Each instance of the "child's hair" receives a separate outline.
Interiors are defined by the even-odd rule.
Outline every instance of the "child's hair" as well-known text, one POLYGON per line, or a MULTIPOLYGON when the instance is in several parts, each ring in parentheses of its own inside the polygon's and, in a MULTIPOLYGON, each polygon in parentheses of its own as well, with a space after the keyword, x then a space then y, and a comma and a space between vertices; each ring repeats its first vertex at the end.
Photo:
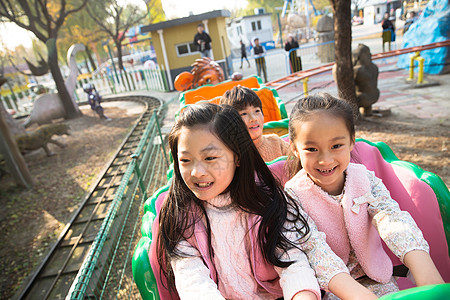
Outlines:
POLYGON ((220 104, 225 104, 229 105, 233 107, 238 111, 244 110, 249 106, 258 107, 262 110, 262 103, 260 99, 256 93, 252 89, 238 85, 234 87, 230 90, 227 90, 221 98, 220 104))
MULTIPOLYGON (((289 121, 289 139, 293 148, 294 142, 297 137, 297 131, 298 123, 307 120, 311 115, 320 111, 326 111, 331 114, 344 120, 352 140, 355 141, 355 128, 352 108, 350 104, 327 93, 318 93, 318 94, 307 96, 299 100, 292 109, 289 121)), ((289 178, 292 178, 302 167, 300 159, 294 156, 292 150, 287 164, 288 168, 289 178)))
POLYGON ((282 188, 273 176, 254 145, 243 121, 237 111, 230 106, 206 103, 194 105, 189 105, 177 119, 168 137, 170 149, 173 156, 174 166, 174 173, 167 197, 161 207, 159 219, 159 232, 157 240, 157 250, 158 262, 167 281, 169 290, 174 288, 174 278, 170 262, 170 258, 187 255, 176 250, 177 244, 183 239, 188 239, 193 236, 195 223, 205 219, 209 245, 209 257, 214 257, 211 241, 211 229, 204 205, 204 201, 198 199, 185 183, 181 175, 178 163, 178 142, 181 129, 202 126, 220 139, 236 156, 239 164, 236 168, 234 176, 228 188, 223 192, 229 192, 234 205, 246 212, 260 216, 258 234, 258 245, 267 261, 275 266, 286 267, 293 262, 282 262, 274 251, 277 247, 285 251, 295 246, 281 232, 286 221, 298 222, 301 226, 297 229, 301 237, 309 234, 309 228, 294 201, 288 200, 284 194, 282 188))

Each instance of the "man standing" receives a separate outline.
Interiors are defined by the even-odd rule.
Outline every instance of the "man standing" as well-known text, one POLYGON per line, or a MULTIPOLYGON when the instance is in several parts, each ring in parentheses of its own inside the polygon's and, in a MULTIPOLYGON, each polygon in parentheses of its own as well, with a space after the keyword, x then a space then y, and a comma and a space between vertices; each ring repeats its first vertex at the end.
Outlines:
POLYGON ((244 57, 245 58, 248 64, 249 69, 251 67, 250 64, 250 63, 247 57, 246 49, 246 45, 244 44, 242 40, 240 40, 241 48, 241 64, 240 69, 242 69, 243 61, 244 57))
POLYGON ((266 51, 264 47, 265 46, 260 45, 259 40, 257 37, 253 39, 253 44, 252 53, 255 59, 257 71, 257 75, 261 78, 261 70, 264 76, 264 80, 265 84, 267 81, 266 64, 265 59, 266 51))
POLYGON ((395 28, 393 24, 389 19, 389 13, 385 11, 384 17, 381 23, 383 31, 382 34, 382 48, 384 53, 385 51, 385 43, 387 42, 389 46, 389 51, 391 51, 391 41, 395 41, 395 28))
POLYGON ((291 73, 294 73, 302 70, 302 64, 301 57, 297 56, 297 49, 299 48, 299 44, 298 43, 292 34, 288 34, 288 39, 286 43, 285 44, 285 50, 288 51, 289 55, 290 62, 291 68, 291 73))
POLYGON ((201 57, 210 57, 210 53, 211 45, 210 47, 211 39, 209 35, 209 34, 204 31, 204 25, 201 23, 197 25, 197 32, 194 37, 194 44, 198 46, 198 50, 201 54, 201 57))

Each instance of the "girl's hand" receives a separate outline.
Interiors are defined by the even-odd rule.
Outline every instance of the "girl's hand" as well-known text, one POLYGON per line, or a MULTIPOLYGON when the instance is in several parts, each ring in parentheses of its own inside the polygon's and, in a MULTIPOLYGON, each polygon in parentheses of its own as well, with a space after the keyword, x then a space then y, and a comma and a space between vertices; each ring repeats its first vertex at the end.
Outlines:
POLYGON ((317 300, 317 298, 315 294, 313 292, 305 290, 306 291, 301 291, 295 294, 292 300, 317 300))
POLYGON ((348 273, 339 273, 332 278, 329 283, 328 288, 331 292, 337 296, 342 299, 357 299, 364 300, 377 299, 378 297, 351 277, 348 273))
POLYGON ((430 256, 427 252, 420 250, 414 250, 407 253, 404 257, 404 263, 409 269, 413 276, 417 286, 421 286, 435 284, 443 284, 445 283, 439 272, 435 266, 430 256))

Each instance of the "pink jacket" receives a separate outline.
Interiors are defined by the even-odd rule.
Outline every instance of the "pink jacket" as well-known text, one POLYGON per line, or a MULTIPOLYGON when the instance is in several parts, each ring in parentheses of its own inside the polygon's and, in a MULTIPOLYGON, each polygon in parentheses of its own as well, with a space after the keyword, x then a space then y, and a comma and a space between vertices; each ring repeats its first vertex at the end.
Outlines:
MULTIPOLYGON (((257 234, 258 226, 252 226, 257 223, 259 217, 251 215, 248 221, 248 225, 251 229, 249 234, 252 252, 250 257, 255 279, 265 290, 277 297, 283 297, 283 293, 279 281, 278 273, 275 271, 274 266, 266 262, 259 248, 257 240, 257 234)), ((149 258, 153 272, 155 276, 160 297, 162 300, 167 299, 179 299, 178 294, 171 294, 166 287, 167 285, 164 278, 161 277, 160 266, 157 261, 156 248, 156 241, 159 229, 159 214, 155 219, 152 226, 152 242, 150 246, 149 258), (162 280, 164 280, 164 285, 162 284, 162 280)), ((208 240, 205 225, 201 222, 197 222, 195 225, 194 234, 187 241, 197 249, 198 249, 201 254, 205 264, 210 271, 210 276, 217 284, 216 270, 212 259, 209 254, 208 247, 208 240)), ((157 203, 156 208, 161 206, 157 203)))
POLYGON ((317 225, 318 229, 326 234, 326 241, 334 252, 347 264, 349 258, 350 248, 354 249, 357 259, 367 276, 378 282, 385 283, 389 281, 392 275, 393 266, 389 257, 383 249, 381 239, 378 232, 371 222, 372 218, 368 213, 368 204, 373 198, 370 188, 370 184, 367 174, 367 169, 362 165, 350 163, 347 169, 347 173, 344 196, 341 203, 342 207, 324 191, 311 180, 303 169, 296 174, 291 180, 287 182, 285 188, 296 195, 306 213, 312 218, 317 225))

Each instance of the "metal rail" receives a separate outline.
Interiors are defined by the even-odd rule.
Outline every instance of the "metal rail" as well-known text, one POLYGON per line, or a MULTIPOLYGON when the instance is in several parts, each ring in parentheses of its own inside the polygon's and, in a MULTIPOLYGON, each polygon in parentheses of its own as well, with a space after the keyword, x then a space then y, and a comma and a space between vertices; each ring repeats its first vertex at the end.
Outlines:
MULTIPOLYGON (((334 63, 329 63, 318 67, 303 71, 300 71, 270 82, 265 85, 273 88, 277 90, 281 89, 296 82, 312 76, 316 75, 332 70, 334 63)), ((372 60, 381 59, 399 55, 414 52, 427 50, 440 47, 446 47, 450 46, 450 40, 445 40, 447 41, 433 43, 426 45, 407 48, 385 52, 372 55, 372 60)))
POLYGON ((158 99, 151 97, 128 96, 130 97, 113 98, 116 100, 128 100, 142 102, 146 105, 146 109, 126 137, 113 157, 107 164, 98 179, 82 201, 79 208, 64 229, 57 241, 46 256, 41 264, 21 291, 17 299, 64 299, 68 293, 70 288, 101 228, 109 211, 127 168, 133 160, 131 156, 139 146, 141 139, 155 110, 160 111, 161 103, 158 99))

